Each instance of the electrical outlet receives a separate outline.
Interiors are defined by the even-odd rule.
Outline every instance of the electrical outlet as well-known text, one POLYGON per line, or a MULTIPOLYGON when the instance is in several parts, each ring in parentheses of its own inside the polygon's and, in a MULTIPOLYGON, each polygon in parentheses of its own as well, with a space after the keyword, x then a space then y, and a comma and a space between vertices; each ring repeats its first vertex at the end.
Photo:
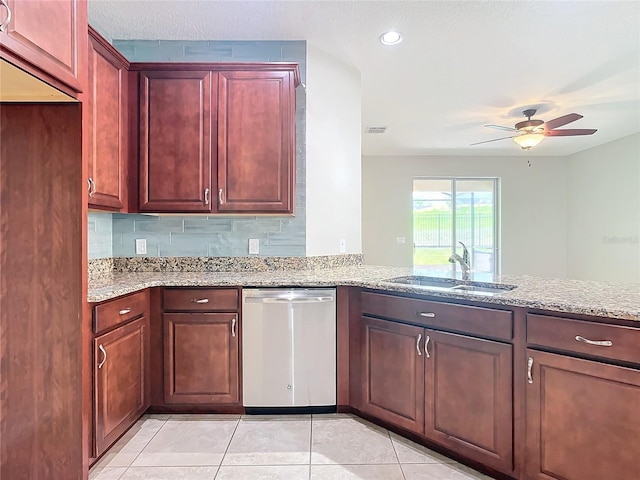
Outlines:
POLYGON ((407 239, 403 236, 400 236, 396 237, 396 243, 399 244, 405 244, 406 240, 407 239))
POLYGON ((339 253, 346 253, 346 239, 340 239, 339 242, 339 253))
POLYGON ((136 239, 135 242, 135 246, 136 254, 138 254, 143 255, 147 253, 147 250, 146 239, 136 239))
POLYGON ((249 239, 249 254, 253 254, 255 255, 259 254, 259 239, 249 239))

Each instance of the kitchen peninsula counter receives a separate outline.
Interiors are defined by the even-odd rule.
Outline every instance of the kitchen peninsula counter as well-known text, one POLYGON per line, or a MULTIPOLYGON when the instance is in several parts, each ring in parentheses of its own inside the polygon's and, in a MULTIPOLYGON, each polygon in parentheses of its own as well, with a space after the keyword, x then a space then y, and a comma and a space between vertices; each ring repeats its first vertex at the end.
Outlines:
POLYGON ((436 291, 412 285, 389 282, 391 278, 421 274, 409 268, 361 265, 323 269, 267 271, 259 272, 159 272, 114 273, 95 276, 89 280, 88 302, 96 303, 152 287, 308 287, 349 286, 447 299, 465 300, 474 302, 610 318, 640 322, 640 284, 619 284, 604 282, 505 275, 492 279, 497 283, 517 286, 513 290, 491 296, 461 291, 436 291))

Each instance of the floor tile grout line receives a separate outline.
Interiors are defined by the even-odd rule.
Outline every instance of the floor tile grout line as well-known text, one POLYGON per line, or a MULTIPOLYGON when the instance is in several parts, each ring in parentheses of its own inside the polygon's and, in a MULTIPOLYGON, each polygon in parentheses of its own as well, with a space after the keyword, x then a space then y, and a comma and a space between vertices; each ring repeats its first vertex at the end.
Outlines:
POLYGON ((213 480, 215 480, 220 472, 222 466, 226 455, 227 455, 229 449, 243 416, 241 415, 240 415, 237 420, 236 425, 232 433, 226 448, 220 460, 220 463, 217 470, 213 480))
POLYGON ((399 465, 402 476, 403 479, 406 480, 406 477, 401 463, 399 459, 399 456, 392 438, 391 433, 387 428, 387 434, 391 443, 392 448, 394 452, 398 465, 399 465))
MULTIPOLYGON (((162 428, 164 427, 171 417, 171 415, 169 415, 163 422, 162 424, 147 442, 140 450, 138 453, 130 463, 131 464, 127 465, 125 471, 120 475, 119 479, 120 479, 128 472, 129 468, 133 466, 133 464, 135 461, 147 447, 151 441, 155 438, 162 428)), ((153 418, 148 418, 151 419, 153 418)))

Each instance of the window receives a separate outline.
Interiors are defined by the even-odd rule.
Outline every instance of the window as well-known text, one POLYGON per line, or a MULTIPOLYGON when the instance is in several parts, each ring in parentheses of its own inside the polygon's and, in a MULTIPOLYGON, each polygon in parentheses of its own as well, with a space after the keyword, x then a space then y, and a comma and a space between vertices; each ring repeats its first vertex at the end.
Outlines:
POLYGON ((413 266, 424 270, 453 272, 457 266, 447 260, 454 253, 462 254, 462 248, 458 242, 463 242, 469 249, 472 272, 477 273, 497 274, 499 265, 498 250, 498 178, 423 177, 413 179, 413 235, 414 247, 413 266))

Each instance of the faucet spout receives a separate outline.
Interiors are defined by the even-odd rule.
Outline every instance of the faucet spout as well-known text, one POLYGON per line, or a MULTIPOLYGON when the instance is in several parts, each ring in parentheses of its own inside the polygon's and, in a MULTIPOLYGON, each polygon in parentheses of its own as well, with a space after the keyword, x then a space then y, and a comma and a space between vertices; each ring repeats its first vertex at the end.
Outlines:
POLYGON ((466 281, 470 281, 470 273, 469 252, 463 242, 459 242, 463 248, 463 253, 462 257, 456 253, 452 254, 449 258, 449 263, 459 263, 462 273, 462 280, 466 281))

